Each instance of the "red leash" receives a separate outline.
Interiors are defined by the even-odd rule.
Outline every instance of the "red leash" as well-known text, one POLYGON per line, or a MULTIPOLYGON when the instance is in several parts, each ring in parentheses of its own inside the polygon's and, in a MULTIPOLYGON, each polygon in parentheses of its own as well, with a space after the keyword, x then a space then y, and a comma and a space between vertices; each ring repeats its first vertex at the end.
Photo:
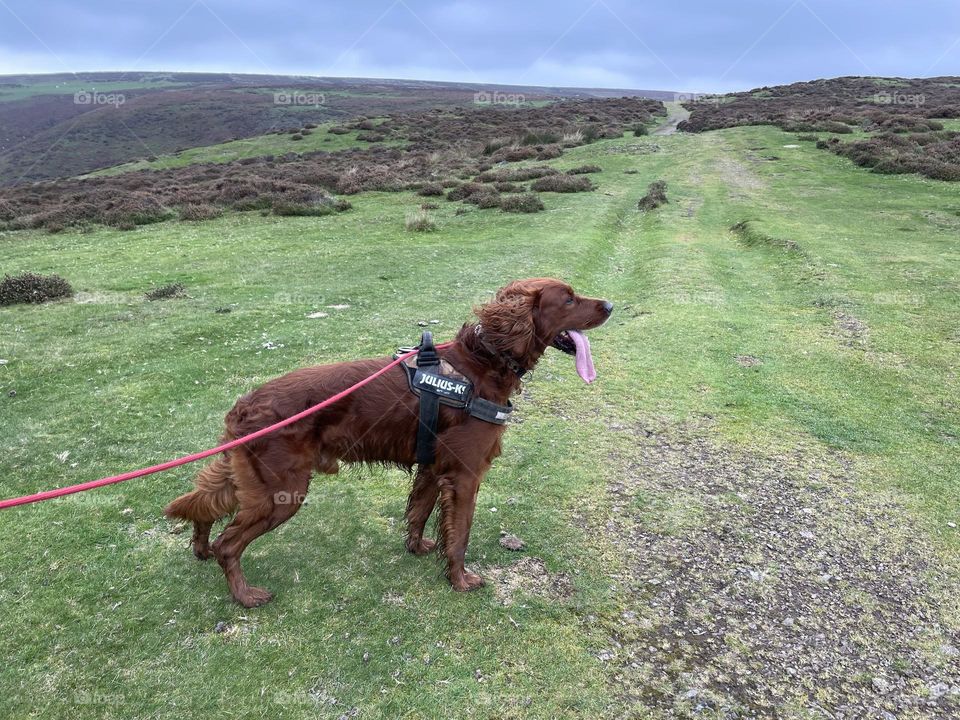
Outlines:
MULTIPOLYGON (((149 467, 71 486, 0 501, 0 510, 11 507, 43 501, 137 478, 167 470, 197 461, 247 443, 307 417, 347 396, 385 373, 390 369, 417 353, 417 349, 401 355, 373 374, 323 401, 279 422, 216 447, 149 467)), ((448 347, 452 342, 436 345, 438 349, 448 347)))

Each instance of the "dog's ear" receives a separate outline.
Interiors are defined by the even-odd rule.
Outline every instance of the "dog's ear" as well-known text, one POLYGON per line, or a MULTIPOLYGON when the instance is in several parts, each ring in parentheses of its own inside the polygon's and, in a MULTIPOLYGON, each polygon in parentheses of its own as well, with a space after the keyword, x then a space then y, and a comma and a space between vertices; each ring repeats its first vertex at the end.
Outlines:
POLYGON ((501 352, 507 353, 522 363, 534 352, 536 329, 535 314, 537 310, 541 288, 537 284, 515 281, 499 290, 492 301, 476 309, 476 313, 480 321, 484 338, 501 352))

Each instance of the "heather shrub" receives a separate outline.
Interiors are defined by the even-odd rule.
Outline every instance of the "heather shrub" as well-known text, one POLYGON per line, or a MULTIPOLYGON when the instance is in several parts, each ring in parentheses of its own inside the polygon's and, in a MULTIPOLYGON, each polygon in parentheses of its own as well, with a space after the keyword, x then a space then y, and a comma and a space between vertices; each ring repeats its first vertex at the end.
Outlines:
POLYGON ((444 193, 443 187, 440 183, 430 182, 423 185, 417 192, 418 195, 423 196, 442 196, 444 193))
POLYGON ((558 174, 539 178, 532 183, 531 189, 538 192, 556 192, 567 193, 588 191, 595 189, 589 178, 582 176, 575 176, 558 174))
POLYGON ((149 301, 186 297, 185 286, 181 283, 174 283, 158 287, 145 293, 145 298, 149 301))
POLYGON ((505 212, 522 213, 535 213, 544 210, 544 205, 539 196, 534 193, 523 193, 502 198, 500 205, 501 209, 505 212))
POLYGON ((600 166, 593 164, 586 164, 569 169, 565 172, 569 175, 573 175, 595 173, 602 172, 602 168, 600 166))
POLYGON ((72 296, 74 292, 68 281, 56 274, 46 275, 25 272, 15 276, 5 275, 0 284, 0 305, 28 304, 37 304, 72 296))
POLYGON ((190 204, 184 205, 179 208, 180 219, 188 221, 201 221, 220 217, 223 213, 223 208, 206 203, 199 203, 197 204, 190 204))
POLYGON ((648 186, 647 194, 638 201, 638 209, 642 211, 649 211, 657 208, 664 204, 669 202, 666 196, 666 191, 667 185, 665 181, 659 180, 652 183, 648 186))

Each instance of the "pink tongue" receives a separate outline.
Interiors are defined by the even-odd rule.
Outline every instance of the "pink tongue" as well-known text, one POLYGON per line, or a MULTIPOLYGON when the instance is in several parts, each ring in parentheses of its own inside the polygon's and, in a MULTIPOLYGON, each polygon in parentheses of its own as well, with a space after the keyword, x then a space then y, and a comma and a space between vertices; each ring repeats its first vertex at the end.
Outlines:
POLYGON ((576 370, 580 377, 588 384, 593 382, 596 377, 596 373, 591 354, 589 341, 586 336, 577 331, 569 330, 568 334, 575 344, 576 348, 576 370))

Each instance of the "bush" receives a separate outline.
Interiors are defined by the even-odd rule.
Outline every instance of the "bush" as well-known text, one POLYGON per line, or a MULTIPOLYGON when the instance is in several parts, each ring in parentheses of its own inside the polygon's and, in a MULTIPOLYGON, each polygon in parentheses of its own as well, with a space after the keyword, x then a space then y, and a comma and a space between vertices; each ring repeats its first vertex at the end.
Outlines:
POLYGON ((181 283, 173 283, 167 285, 161 286, 145 293, 145 298, 149 301, 153 301, 165 299, 180 298, 185 296, 185 286, 181 283))
POLYGON ((638 201, 638 209, 642 211, 647 211, 655 209, 669 202, 666 196, 666 191, 667 185, 665 181, 659 180, 649 184, 647 194, 638 201))
POLYGON ((438 204, 430 202, 425 202, 420 205, 420 210, 434 210, 439 208, 438 204))
POLYGON ((303 139, 303 137, 301 133, 295 133, 290 136, 291 141, 298 141, 303 139))
POLYGON ((572 168, 566 171, 568 175, 573 175, 595 173, 602 172, 602 169, 599 165, 588 164, 572 168))
POLYGON ((588 191, 595 189, 589 178, 581 176, 562 175, 558 174, 539 178, 531 185, 531 189, 538 192, 556 192, 567 193, 588 191))
POLYGON ((34 304, 42 303, 57 299, 72 297, 74 292, 70 284, 63 278, 57 275, 43 275, 26 272, 16 276, 5 275, 0 284, 0 306, 29 303, 34 304))
POLYGON ((493 170, 479 174, 476 179, 481 182, 520 182, 529 180, 558 174, 558 171, 554 168, 546 166, 530 166, 521 168, 505 168, 498 170, 493 170))
POLYGON ((811 134, 799 134, 796 139, 799 141, 803 141, 818 142, 818 136, 811 134))
POLYGON ((338 212, 342 212, 350 210, 353 208, 352 204, 350 201, 343 199, 337 199, 333 204, 334 209, 338 212))
POLYGON ((188 204, 181 207, 179 211, 181 220, 190 221, 201 221, 220 217, 223 213, 223 208, 205 203, 199 204, 188 204))
POLYGON ((635 137, 645 136, 649 134, 649 130, 647 126, 640 123, 638 123, 633 125, 629 128, 632 132, 635 137))
POLYGON ((526 188, 522 185, 518 185, 511 182, 496 182, 492 184, 498 192, 505 193, 512 193, 523 192, 526 188))
POLYGON ((561 142, 561 136, 557 133, 551 130, 542 129, 540 130, 527 130, 521 138, 519 145, 543 145, 561 142))
POLYGON ((350 133, 351 131, 349 128, 341 126, 334 126, 329 128, 327 132, 334 135, 341 135, 350 133))
POLYGON ((472 193, 464 199, 464 202, 477 205, 480 209, 488 209, 500 206, 501 200, 500 194, 493 188, 489 186, 484 186, 484 191, 472 193))
POLYGON ((417 192, 418 195, 423 196, 442 196, 444 193, 444 189, 440 183, 430 182, 423 185, 417 192))
POLYGON ((522 213, 535 213, 544 210, 544 205, 539 196, 534 193, 522 193, 524 194, 512 195, 502 199, 500 205, 501 209, 505 212, 522 213))
POLYGON ((420 210, 407 216, 405 222, 405 227, 408 231, 423 232, 431 232, 436 230, 437 226, 435 221, 431 215, 426 211, 420 210))

